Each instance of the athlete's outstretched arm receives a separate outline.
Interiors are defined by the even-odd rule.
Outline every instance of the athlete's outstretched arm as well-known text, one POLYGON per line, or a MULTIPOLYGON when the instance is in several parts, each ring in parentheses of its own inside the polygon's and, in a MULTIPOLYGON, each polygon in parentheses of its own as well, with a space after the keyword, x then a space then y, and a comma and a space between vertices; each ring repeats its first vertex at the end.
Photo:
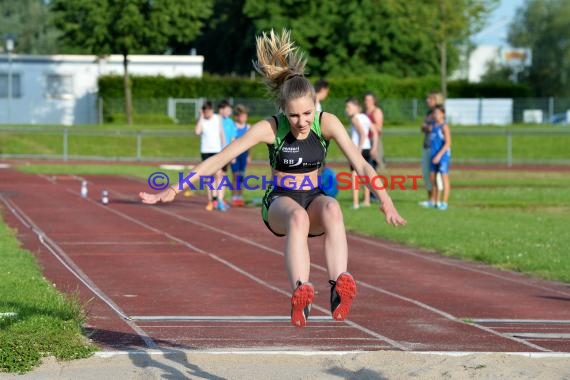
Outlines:
POLYGON ((374 169, 362 156, 359 150, 349 137, 347 132, 339 119, 335 116, 326 112, 323 113, 321 127, 325 138, 335 140, 359 176, 366 176, 369 180, 367 184, 371 192, 373 192, 381 202, 381 209, 385 215, 387 223, 395 225, 405 225, 406 221, 398 213, 392 202, 391 198, 384 189, 379 190, 370 185, 370 181, 376 174, 374 169))
MULTIPOLYGON (((253 146, 259 143, 273 143, 275 138, 275 133, 267 119, 254 124, 243 137, 235 140, 224 148, 222 151, 197 165, 192 172, 196 173, 188 180, 193 184, 199 181, 202 176, 207 176, 212 175, 233 159, 253 146)), ((178 193, 189 187, 188 183, 185 182, 181 184, 171 185, 161 192, 153 193, 140 192, 139 196, 144 204, 154 204, 158 202, 169 202, 173 200, 178 193)))

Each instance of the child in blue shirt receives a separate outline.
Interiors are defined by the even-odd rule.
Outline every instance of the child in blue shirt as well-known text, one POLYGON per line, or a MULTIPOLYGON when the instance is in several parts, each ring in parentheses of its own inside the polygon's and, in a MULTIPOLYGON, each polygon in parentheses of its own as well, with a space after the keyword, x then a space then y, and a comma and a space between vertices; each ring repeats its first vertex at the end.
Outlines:
MULTIPOLYGON (((232 184, 234 189, 232 193, 232 206, 244 206, 245 202, 243 198, 243 185, 242 181, 245 176, 246 167, 250 160, 249 152, 245 151, 238 156, 233 161, 232 159, 231 167, 233 175, 233 179, 232 184)), ((236 132, 235 139, 242 137, 249 130, 250 126, 247 122, 248 115, 248 111, 246 107, 242 105, 237 105, 235 109, 235 120, 236 132)))
POLYGON ((431 206, 435 207, 441 210, 446 210, 448 207, 448 200, 450 191, 449 168, 451 157, 451 139, 450 128, 445 122, 445 108, 441 105, 436 105, 433 110, 434 123, 430 135, 431 156, 430 173, 430 178, 432 186, 431 206), (441 193, 437 186, 436 177, 439 172, 443 183, 443 201, 441 202, 441 193))
MULTIPOLYGON (((232 108, 229 102, 224 100, 219 104, 218 108, 218 112, 222 120, 222 125, 225 138, 223 145, 224 147, 230 144, 236 137, 236 125, 231 117, 232 112, 232 108)), ((225 188, 221 187, 220 191, 219 189, 218 201, 216 206, 218 210, 223 211, 227 210, 229 205, 224 199, 225 192, 225 188)), ((222 169, 225 177, 228 169, 228 165, 225 165, 222 169)))

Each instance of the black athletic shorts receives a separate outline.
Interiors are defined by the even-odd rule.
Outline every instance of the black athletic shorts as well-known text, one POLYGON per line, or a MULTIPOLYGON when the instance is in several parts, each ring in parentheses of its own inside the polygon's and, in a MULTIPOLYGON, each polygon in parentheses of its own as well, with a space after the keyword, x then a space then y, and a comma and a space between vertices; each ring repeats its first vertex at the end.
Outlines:
MULTIPOLYGON (((269 230, 275 235, 281 237, 286 235, 277 233, 272 230, 268 222, 268 211, 271 204, 277 198, 284 196, 291 198, 306 210, 315 198, 321 195, 327 195, 319 188, 308 190, 292 190, 280 187, 276 187, 272 189, 268 189, 263 197, 262 206, 262 219, 269 230)), ((314 235, 309 234, 309 237, 321 236, 323 233, 314 235)))

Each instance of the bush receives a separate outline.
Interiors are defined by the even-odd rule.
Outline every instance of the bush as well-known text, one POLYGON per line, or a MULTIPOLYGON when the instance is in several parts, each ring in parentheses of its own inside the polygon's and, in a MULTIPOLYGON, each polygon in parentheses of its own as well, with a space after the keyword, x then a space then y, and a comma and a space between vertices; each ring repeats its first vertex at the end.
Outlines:
MULTIPOLYGON (((228 97, 237 98, 266 98, 266 90, 259 78, 253 80, 249 78, 205 75, 201 78, 182 77, 168 78, 161 76, 131 76, 133 99, 168 98, 198 98, 202 97, 219 99, 228 97)), ((362 97, 367 91, 373 91, 381 99, 423 99, 428 92, 440 89, 439 77, 431 76, 411 78, 401 78, 385 75, 369 75, 367 76, 332 78, 328 79, 331 85, 330 98, 344 99, 353 96, 362 97)), ((462 80, 448 82, 448 97, 462 97, 466 98, 481 97, 491 98, 504 97, 518 98, 532 96, 529 86, 507 82, 485 83, 472 83, 462 80)), ((121 99, 124 95, 122 76, 104 76, 99 79, 99 96, 103 99, 121 99)))
MULTIPOLYGON (((197 78, 180 76, 181 77, 168 78, 161 76, 131 76, 131 82, 133 99, 142 98, 192 98, 209 97, 220 98, 229 97, 260 98, 265 96, 265 90, 260 80, 255 80, 237 77, 231 77, 211 76, 207 75, 201 78, 197 78)), ((99 79, 99 96, 104 99, 119 99, 124 97, 123 76, 104 76, 99 79)))
POLYGON ((344 99, 354 96, 361 98, 367 92, 372 91, 380 99, 391 99, 395 98, 400 99, 424 98, 427 93, 439 87, 439 79, 435 77, 399 78, 386 75, 373 75, 375 76, 359 77, 331 78, 329 81, 331 85, 330 96, 333 98, 339 98, 344 99))
MULTIPOLYGON (((222 99, 233 98, 236 103, 242 103, 249 107, 251 118, 261 118, 275 112, 275 107, 266 99, 267 92, 260 78, 253 79, 249 78, 205 75, 201 78, 182 77, 168 78, 161 76, 132 76, 132 88, 134 119, 138 124, 151 123, 155 120, 160 123, 170 123, 170 118, 159 116, 167 114, 167 98, 207 98, 215 103, 222 99)), ((355 96, 361 99, 366 92, 373 91, 376 95, 385 114, 386 122, 394 124, 419 120, 425 112, 425 97, 427 93, 439 89, 440 83, 438 76, 402 78, 379 74, 353 77, 329 78, 331 90, 328 98, 323 104, 325 109, 343 118, 345 99, 355 96)), ((469 83, 465 81, 453 81, 448 83, 448 98, 521 98, 530 96, 531 92, 529 86, 507 82, 487 83, 469 83)), ((123 99, 123 76, 104 76, 99 79, 99 96, 103 99, 104 119, 108 122, 124 122, 124 116, 119 115, 124 112, 123 99)), ((194 115, 186 115, 184 122, 194 122, 194 115)), ((310 78, 314 83, 317 78, 310 78)))
MULTIPOLYGON (((175 124, 173 120, 165 114, 139 113, 135 113, 133 117, 135 123, 139 125, 170 125, 175 124)), ((124 113, 115 113, 108 115, 110 116, 104 120, 109 123, 120 124, 127 124, 126 117, 124 113)))
POLYGON ((520 98, 532 96, 532 91, 527 85, 508 82, 475 83, 471 83, 461 80, 463 81, 453 81, 448 84, 448 97, 453 98, 520 98))

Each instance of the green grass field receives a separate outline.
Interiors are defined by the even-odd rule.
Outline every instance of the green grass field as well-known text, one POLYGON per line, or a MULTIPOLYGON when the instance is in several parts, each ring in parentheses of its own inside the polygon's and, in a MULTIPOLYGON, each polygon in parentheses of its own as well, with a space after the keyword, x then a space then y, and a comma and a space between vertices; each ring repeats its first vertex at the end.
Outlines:
POLYGON ((82 334, 82 325, 85 319, 83 308, 76 299, 61 294, 44 278, 31 252, 23 250, 16 238, 14 231, 10 230, 4 223, 0 223, 0 260, 2 267, 0 274, 0 371, 17 372, 29 371, 45 356, 52 355, 59 359, 66 360, 89 356, 95 349, 82 334))
MULTIPOLYGON (((140 140, 140 159, 145 160, 161 159, 199 158, 199 138, 193 135, 193 125, 156 125, 130 126, 110 124, 99 126, 77 126, 69 128, 69 134, 67 142, 69 157, 97 157, 109 159, 129 159, 134 160, 137 156, 137 131, 143 131, 140 140), (88 134, 107 134, 102 136, 88 134), (174 135, 184 133, 188 135, 174 135)), ((455 162, 507 162, 507 142, 506 131, 512 131, 512 157, 514 162, 532 162, 570 163, 570 154, 567 148, 570 144, 570 128, 566 127, 543 126, 539 128, 520 125, 515 125, 507 128, 487 126, 475 127, 452 126, 453 158, 455 162)), ((41 155, 53 158, 61 158, 64 151, 63 127, 25 127, 32 132, 0 131, 0 155, 41 155)), ((384 140, 386 158, 392 162, 416 160, 420 157, 422 136, 417 125, 410 124, 405 126, 386 126, 384 140)), ((266 146, 258 145, 252 149, 252 158, 265 161, 267 154, 266 146)), ((339 149, 333 144, 329 153, 329 161, 344 160, 339 149)))
POLYGON ((570 186, 570 175, 562 173, 535 173, 470 171, 455 170, 451 174, 452 190, 449 209, 445 211, 419 208, 417 202, 424 197, 424 191, 392 191, 391 195, 400 212, 408 221, 406 228, 391 228, 383 224, 379 219, 377 225, 369 222, 377 210, 349 210, 350 200, 346 193, 340 198, 345 208, 346 225, 352 230, 401 242, 414 246, 436 251, 442 254, 487 263, 497 267, 523 272, 543 278, 570 282, 570 256, 566 247, 570 244, 568 229, 570 222, 570 192, 564 190, 570 186))

